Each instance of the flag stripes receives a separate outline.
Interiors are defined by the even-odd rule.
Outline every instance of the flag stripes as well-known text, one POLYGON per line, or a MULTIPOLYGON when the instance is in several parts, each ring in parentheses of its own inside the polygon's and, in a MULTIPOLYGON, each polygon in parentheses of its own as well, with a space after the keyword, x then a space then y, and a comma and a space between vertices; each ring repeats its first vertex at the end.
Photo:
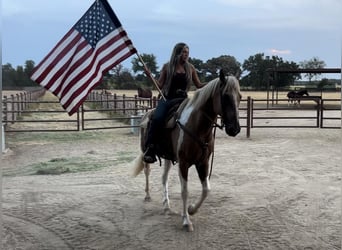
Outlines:
MULTIPOLYGON (((76 112, 91 90, 99 84, 104 74, 116 65, 123 61, 136 52, 131 41, 117 19, 115 19, 115 24, 121 27, 108 26, 108 31, 101 39, 96 42, 95 47, 84 36, 78 28, 73 27, 41 62, 37 66, 31 76, 31 79, 35 81, 58 97, 62 105, 70 115, 76 112)), ((99 3, 95 2, 93 6, 99 3)), ((107 9, 101 9, 103 12, 107 9)), ((101 3, 106 2, 102 0, 101 3)), ((110 21, 104 20, 108 23, 110 21)))

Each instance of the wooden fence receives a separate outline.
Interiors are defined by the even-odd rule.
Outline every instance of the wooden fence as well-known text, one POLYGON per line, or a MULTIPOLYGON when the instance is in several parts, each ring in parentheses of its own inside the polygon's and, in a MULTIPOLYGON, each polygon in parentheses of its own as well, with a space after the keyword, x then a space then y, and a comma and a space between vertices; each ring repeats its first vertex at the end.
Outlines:
MULTIPOLYGON (((5 108, 4 113, 5 130, 6 132, 59 131, 73 131, 124 128, 132 128, 132 131, 137 131, 133 128, 138 128, 141 115, 152 108, 156 107, 157 103, 156 97, 149 98, 129 97, 122 95, 100 93, 94 91, 89 95, 84 103, 77 113, 70 118, 62 108, 58 110, 49 108, 44 108, 32 110, 28 109, 31 103, 38 103, 42 106, 51 102, 35 100, 44 93, 43 92, 29 93, 25 96, 19 94, 3 100, 3 104, 5 108), (50 115, 44 115, 45 119, 39 120, 34 120, 29 113, 45 113, 50 115), (20 126, 20 128, 11 125, 18 123, 24 124, 35 123, 34 126, 20 126)), ((287 100, 276 99, 277 104, 273 105, 274 100, 253 99, 249 97, 241 101, 240 110, 240 119, 241 127, 246 129, 246 136, 249 137, 252 129, 261 128, 341 128, 341 105, 338 100, 324 99, 319 99, 314 102, 311 100, 303 100, 301 106, 287 106, 287 100), (266 105, 271 101, 273 106, 266 105), (305 102, 312 102, 306 105, 305 102), (333 102, 335 105, 328 105, 333 102), (278 102, 283 102, 283 104, 278 104, 278 102), (296 123, 295 120, 301 122, 296 123)), ((59 108, 59 101, 54 101, 59 108)))
POLYGON ((125 95, 120 96, 116 94, 100 93, 101 92, 92 91, 87 97, 85 104, 93 104, 91 105, 87 105, 92 107, 92 110, 99 111, 99 110, 106 111, 110 110, 115 113, 118 113, 124 115, 137 115, 141 111, 147 111, 152 108, 156 107, 157 103, 157 97, 147 98, 141 98, 136 95, 133 97, 128 97, 125 95))
POLYGON ((4 124, 10 123, 14 123, 23 112, 24 111, 29 109, 30 107, 30 103, 31 103, 37 100, 42 96, 45 94, 45 89, 36 89, 38 90, 30 91, 22 91, 15 94, 11 94, 10 96, 4 95, 2 98, 2 120, 4 124))

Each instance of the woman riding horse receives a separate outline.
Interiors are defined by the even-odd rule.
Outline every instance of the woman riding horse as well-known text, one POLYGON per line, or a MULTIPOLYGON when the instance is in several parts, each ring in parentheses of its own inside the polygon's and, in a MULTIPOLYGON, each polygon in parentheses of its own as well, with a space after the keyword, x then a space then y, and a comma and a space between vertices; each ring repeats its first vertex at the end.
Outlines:
POLYGON ((201 83, 197 74, 194 66, 188 61, 189 57, 189 47, 184 43, 177 43, 173 49, 170 61, 163 66, 159 80, 157 83, 159 88, 162 90, 165 99, 160 99, 152 118, 145 147, 147 149, 144 155, 144 161, 147 163, 153 163, 156 161, 155 148, 156 138, 164 124, 167 114, 171 107, 183 101, 186 97, 191 84, 193 82, 197 88, 202 88, 205 84, 201 83))
MULTIPOLYGON (((221 70, 220 77, 211 81, 202 88, 195 91, 192 97, 184 99, 176 111, 176 118, 175 122, 168 122, 167 126, 161 128, 163 133, 160 134, 156 146, 156 152, 158 156, 164 159, 164 171, 162 176, 163 190, 163 202, 165 211, 170 210, 168 191, 168 174, 171 167, 171 163, 178 163, 179 175, 181 186, 181 195, 183 202, 182 216, 183 226, 189 231, 193 231, 193 226, 189 216, 196 213, 208 195, 210 190, 209 169, 209 159, 213 152, 214 148, 214 139, 213 130, 215 126, 224 127, 226 133, 230 136, 235 136, 240 132, 239 115, 239 105, 241 98, 239 83, 236 77, 232 76, 226 77, 221 70), (198 201, 194 204, 188 205, 188 172, 191 165, 195 165, 202 187, 202 193, 198 201), (222 122, 221 126, 217 125, 216 120, 219 115, 222 122)), ((135 175, 144 170, 146 181, 145 191, 146 193, 145 200, 150 201, 149 175, 151 170, 150 165, 143 160, 144 147, 149 120, 153 114, 153 109, 144 115, 141 122, 140 144, 141 152, 135 161, 134 174, 135 175)))

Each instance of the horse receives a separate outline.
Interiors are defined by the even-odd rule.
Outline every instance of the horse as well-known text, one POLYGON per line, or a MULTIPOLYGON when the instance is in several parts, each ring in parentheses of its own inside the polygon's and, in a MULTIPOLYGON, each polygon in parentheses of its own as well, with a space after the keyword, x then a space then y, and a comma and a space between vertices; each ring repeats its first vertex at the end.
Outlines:
POLYGON ((309 96, 309 94, 307 90, 301 90, 299 91, 290 91, 287 93, 288 101, 288 105, 293 104, 297 105, 296 104, 300 105, 300 98, 304 96, 304 95, 309 96))
POLYGON ((152 90, 150 89, 144 89, 140 87, 138 87, 138 97, 143 98, 151 98, 152 96, 152 90))
MULTIPOLYGON (((170 206, 168 192, 168 174, 172 164, 178 163, 179 177, 181 185, 181 196, 183 204, 182 215, 182 226, 188 231, 193 231, 193 225, 189 216, 195 214, 210 192, 209 171, 209 157, 213 153, 214 143, 213 129, 217 126, 216 122, 219 116, 223 125, 218 127, 225 130, 228 135, 234 137, 240 132, 239 115, 239 106, 241 98, 239 82, 235 76, 226 76, 221 69, 219 77, 211 81, 201 88, 195 91, 193 96, 185 99, 180 105, 174 115, 166 123, 164 130, 159 137, 159 141, 155 146, 157 155, 161 164, 160 158, 164 158, 164 168, 162 176, 163 194, 163 201, 164 211, 171 211, 170 206), (195 165, 202 187, 202 192, 199 200, 194 204, 188 205, 188 170, 193 165, 195 165)), ((148 124, 153 114, 153 109, 144 115, 141 122, 140 145, 141 152, 135 160, 134 169, 134 177, 144 170, 146 180, 145 193, 146 191, 145 201, 150 201, 149 176, 151 171, 150 164, 143 162, 143 153, 145 150, 145 142, 147 134, 148 124)))
POLYGON ((102 89, 102 90, 101 94, 104 95, 113 95, 113 93, 112 92, 105 89, 102 89))

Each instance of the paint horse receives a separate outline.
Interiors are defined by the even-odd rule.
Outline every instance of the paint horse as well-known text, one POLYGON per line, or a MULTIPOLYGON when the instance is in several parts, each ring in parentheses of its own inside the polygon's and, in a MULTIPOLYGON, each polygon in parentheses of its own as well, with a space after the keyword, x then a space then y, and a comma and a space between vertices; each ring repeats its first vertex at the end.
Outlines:
MULTIPOLYGON (((226 77, 222 71, 220 71, 220 76, 210 82, 202 88, 195 91, 194 95, 190 98, 185 99, 180 105, 172 118, 168 120, 163 132, 159 137, 159 142, 155 145, 158 158, 164 158, 164 171, 162 176, 163 192, 163 203, 165 211, 170 211, 170 206, 168 194, 168 174, 172 163, 178 162, 179 175, 181 186, 181 195, 183 203, 182 216, 183 227, 189 231, 193 231, 193 225, 189 216, 195 214, 209 193, 210 189, 209 176, 209 158, 213 151, 214 145, 214 141, 213 130, 219 115, 226 133, 230 136, 235 136, 240 132, 239 115, 239 106, 241 98, 239 82, 236 77, 232 76, 226 77), (188 170, 194 164, 202 185, 202 192, 199 200, 194 204, 188 206, 188 170)), ((150 165, 143 161, 143 155, 148 126, 148 122, 153 114, 153 110, 145 114, 141 123, 141 141, 140 139, 141 154, 135 159, 135 176, 144 170, 146 181, 146 186, 145 190, 146 194, 145 201, 150 200, 149 185, 150 165)))
POLYGON ((148 89, 144 89, 140 87, 138 87, 138 97, 143 98, 151 98, 152 96, 152 90, 148 89))
POLYGON ((287 93, 288 101, 288 105, 292 104, 296 105, 296 104, 300 105, 300 97, 301 99, 304 95, 309 96, 308 91, 306 90, 301 90, 299 91, 290 91, 287 93))

